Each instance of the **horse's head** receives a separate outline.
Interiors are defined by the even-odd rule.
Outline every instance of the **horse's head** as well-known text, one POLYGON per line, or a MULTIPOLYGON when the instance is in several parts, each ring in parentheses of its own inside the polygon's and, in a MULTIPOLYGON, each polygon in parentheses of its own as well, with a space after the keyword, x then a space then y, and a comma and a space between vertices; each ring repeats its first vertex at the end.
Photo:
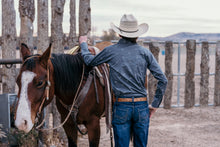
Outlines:
POLYGON ((53 91, 52 93, 50 88, 50 96, 49 100, 45 100, 46 96, 48 95, 46 91, 47 87, 49 86, 48 84, 48 80, 51 81, 52 77, 51 72, 49 78, 49 69, 51 69, 52 68, 50 60, 51 48, 51 44, 48 48, 42 55, 31 55, 29 49, 25 44, 21 44, 21 52, 23 60, 23 63, 19 74, 17 78, 17 84, 19 88, 18 95, 18 104, 16 109, 15 120, 15 124, 18 129, 27 132, 29 132, 32 128, 34 124, 36 116, 39 111, 41 111, 42 107, 49 103, 52 99, 53 91))

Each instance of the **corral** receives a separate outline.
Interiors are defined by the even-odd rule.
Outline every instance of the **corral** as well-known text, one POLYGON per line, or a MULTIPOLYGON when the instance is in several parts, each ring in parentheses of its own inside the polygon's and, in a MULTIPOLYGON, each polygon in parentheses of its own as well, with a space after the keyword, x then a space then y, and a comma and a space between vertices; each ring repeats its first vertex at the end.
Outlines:
MULTIPOLYGON (((149 147, 162 147, 166 146, 170 147, 183 146, 191 147, 198 146, 211 146, 215 147, 220 146, 218 138, 220 131, 220 119, 219 115, 220 95, 220 42, 209 42, 205 41, 201 42, 197 42, 194 40, 189 40, 185 42, 174 42, 170 41, 164 42, 139 42, 143 45, 150 49, 158 60, 163 70, 166 74, 169 80, 169 86, 163 102, 161 106, 168 109, 160 108, 151 121, 149 140, 149 147), (187 106, 187 109, 182 108, 187 106), (196 107, 201 105, 203 107, 196 107)), ((38 23, 38 38, 34 43, 32 25, 34 18, 34 4, 30 1, 20 1, 21 30, 20 37, 16 37, 15 16, 13 1, 9 0, 2 2, 2 15, 3 19, 2 24, 3 31, 0 43, 1 47, 1 56, 5 59, 18 59, 20 56, 16 50, 20 43, 24 42, 30 46, 33 52, 42 53, 46 48, 51 40, 54 41, 54 53, 63 53, 66 46, 72 47, 77 44, 76 28, 75 23, 75 1, 71 0, 70 7, 70 29, 69 36, 65 36, 62 29, 62 25, 64 2, 57 3, 56 1, 52 1, 52 11, 53 15, 51 25, 51 37, 48 36, 48 1, 38 1, 38 23)), ((3 65, 0 71, 1 92, 5 93, 16 93, 15 79, 19 70, 19 66, 13 65, 11 69, 6 68, 3 65)), ((90 7, 88 1, 81 2, 79 13, 81 19, 79 31, 79 35, 86 35, 91 28, 90 7)), ((60 130, 49 131, 49 135, 44 135, 48 142, 42 143, 53 145, 61 144, 66 145, 66 138, 60 130), (56 140, 57 135, 60 140, 56 140)), ((52 117, 46 121, 45 127, 54 127, 60 125, 59 116, 54 106, 55 102, 44 111, 49 113, 52 117)), ((102 133, 100 146, 110 146, 109 134, 106 134, 104 119, 101 120, 102 128, 102 133)), ((151 101, 156 81, 148 74, 148 88, 150 101, 151 101)), ((88 146, 86 136, 79 139, 79 146, 88 146)))

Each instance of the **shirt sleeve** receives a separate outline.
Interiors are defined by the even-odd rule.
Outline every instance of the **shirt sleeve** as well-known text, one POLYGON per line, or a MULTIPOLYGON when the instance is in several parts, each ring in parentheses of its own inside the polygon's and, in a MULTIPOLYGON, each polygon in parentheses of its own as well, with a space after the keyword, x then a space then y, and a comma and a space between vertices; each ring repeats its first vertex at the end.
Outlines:
POLYGON ((107 63, 110 59, 111 58, 110 53, 107 48, 106 48, 98 54, 94 56, 95 55, 92 55, 88 49, 88 47, 87 43, 84 42, 80 44, 82 55, 83 58, 86 65, 91 66, 95 66, 99 65, 103 63, 107 63))
POLYGON ((167 83, 168 82, 166 77, 162 70, 161 69, 157 61, 154 57, 152 53, 150 51, 149 54, 148 59, 149 61, 148 68, 154 77, 158 80, 157 85, 157 87, 153 101, 151 105, 152 105, 152 107, 158 108, 160 105, 164 94, 166 89, 167 83))

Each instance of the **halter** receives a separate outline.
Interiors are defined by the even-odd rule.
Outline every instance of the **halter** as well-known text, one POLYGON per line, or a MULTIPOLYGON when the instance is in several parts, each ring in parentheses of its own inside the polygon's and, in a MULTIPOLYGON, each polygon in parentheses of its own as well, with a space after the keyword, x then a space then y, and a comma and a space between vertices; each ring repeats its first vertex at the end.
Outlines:
POLYGON ((38 112, 37 113, 37 117, 40 117, 40 114, 42 110, 45 100, 49 100, 49 92, 51 84, 49 80, 49 64, 47 67, 47 80, 46 93, 46 97, 44 97, 39 108, 38 112))
MULTIPOLYGON (((45 100, 49 100, 49 89, 50 91, 51 82, 49 80, 50 75, 49 72, 49 63, 47 66, 47 80, 46 93, 46 97, 44 97, 40 105, 39 109, 37 113, 37 117, 40 117, 40 114, 42 111, 43 106, 45 102, 45 100)), ((40 55, 36 55, 29 57, 24 60, 23 64, 25 64, 28 60, 33 58, 36 57, 40 57, 40 55)))

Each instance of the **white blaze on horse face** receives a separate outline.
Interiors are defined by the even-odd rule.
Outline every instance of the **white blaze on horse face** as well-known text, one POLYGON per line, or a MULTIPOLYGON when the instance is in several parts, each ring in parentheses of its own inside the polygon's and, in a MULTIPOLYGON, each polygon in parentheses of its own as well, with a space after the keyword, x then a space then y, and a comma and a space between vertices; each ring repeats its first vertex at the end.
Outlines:
POLYGON ((32 129, 33 125, 34 125, 31 119, 31 106, 30 102, 28 98, 28 84, 33 81, 33 80, 36 75, 35 73, 28 71, 24 71, 21 76, 21 85, 20 98, 17 109, 15 124, 19 130, 24 130, 22 131, 28 132, 32 129))

